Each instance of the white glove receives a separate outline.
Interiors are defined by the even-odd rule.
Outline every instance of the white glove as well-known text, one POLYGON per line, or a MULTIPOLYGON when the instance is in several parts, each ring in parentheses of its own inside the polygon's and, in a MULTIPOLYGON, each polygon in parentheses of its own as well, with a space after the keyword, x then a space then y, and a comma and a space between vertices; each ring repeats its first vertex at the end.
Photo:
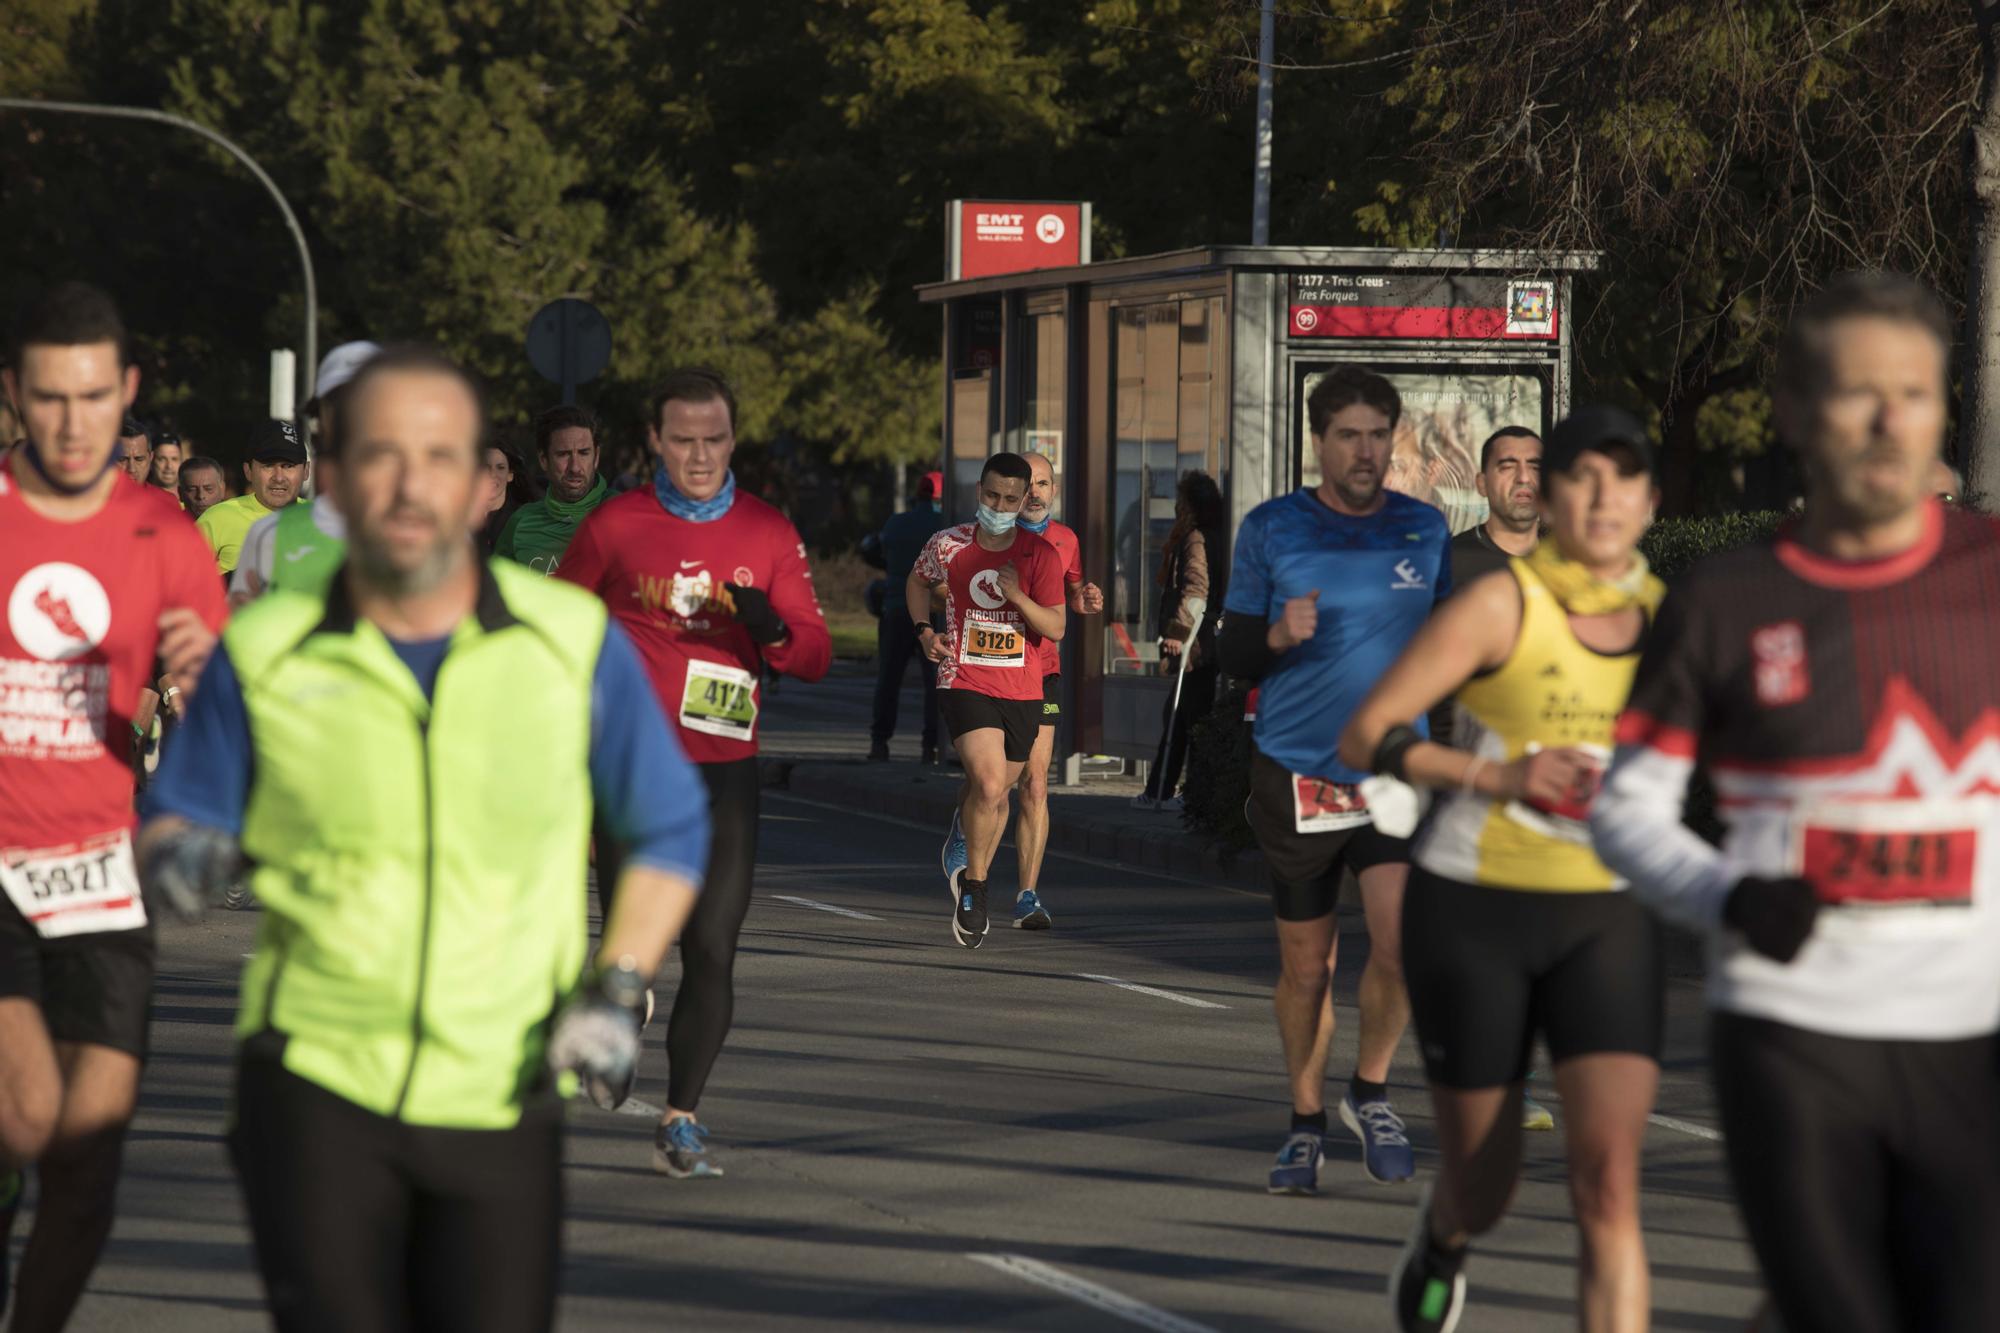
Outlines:
POLYGON ((602 984, 595 981, 586 984, 564 1007, 557 1017, 545 1054, 549 1068, 556 1073, 575 1071, 591 1101, 603 1109, 614 1110, 626 1100, 635 1081, 640 1049, 640 1020, 632 1005, 613 998, 602 984))
POLYGON ((1392 776, 1377 774, 1359 783, 1359 791, 1366 803, 1375 827, 1384 835, 1394 838, 1408 838, 1413 834, 1430 805, 1431 795, 1428 789, 1418 788, 1392 776))

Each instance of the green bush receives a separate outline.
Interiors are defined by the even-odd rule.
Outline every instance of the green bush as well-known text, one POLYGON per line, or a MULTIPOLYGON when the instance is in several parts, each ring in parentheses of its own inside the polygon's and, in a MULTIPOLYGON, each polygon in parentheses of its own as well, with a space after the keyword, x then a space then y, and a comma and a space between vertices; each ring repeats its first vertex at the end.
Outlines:
POLYGON ((1702 556, 1748 544, 1770 534, 1787 515, 1777 511, 1755 511, 1708 517, 1672 518, 1656 521, 1641 541, 1640 548, 1657 576, 1669 582, 1702 556))

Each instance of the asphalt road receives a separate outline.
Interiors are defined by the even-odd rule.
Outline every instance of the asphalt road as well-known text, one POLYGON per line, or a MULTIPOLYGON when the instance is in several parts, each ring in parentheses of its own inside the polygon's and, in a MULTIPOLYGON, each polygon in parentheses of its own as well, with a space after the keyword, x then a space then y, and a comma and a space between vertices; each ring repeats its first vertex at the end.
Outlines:
MULTIPOLYGON (((1104 865, 1054 857, 1043 881, 1057 929, 1035 936, 998 927, 981 950, 953 944, 933 832, 768 794, 757 893, 739 960, 737 1025, 702 1108, 725 1179, 674 1183, 649 1171, 650 1119, 574 1109, 567 1151, 567 1250, 560 1324, 564 1329, 956 1329, 1355 1330, 1388 1328, 1383 1278, 1411 1221, 1418 1190, 1369 1183, 1352 1144, 1337 1132, 1318 1199, 1271 1198, 1264 1175, 1286 1125, 1282 1068, 1268 1003, 1274 948, 1265 904, 1242 891, 1138 876, 1104 865)), ((164 933, 154 1045, 111 1244, 75 1328, 217 1333, 264 1326, 245 1225, 218 1135, 228 1094, 228 1035, 236 973, 257 921, 248 911, 164 933)), ((1699 996, 1676 984, 1660 1115, 1646 1151, 1646 1210, 1658 1329, 1739 1329, 1756 1299, 1756 1281, 1729 1199, 1699 1057, 1699 996)), ((1558 1135, 1537 1135, 1512 1217, 1474 1253, 1466 1330, 1541 1330, 1569 1325, 1574 1267, 1558 1135)), ((1430 1119, 1410 1039, 1391 1082, 1419 1150, 1420 1176, 1432 1170, 1430 1119)), ((1354 931, 1333 1069, 1343 1077, 1353 1062, 1352 979, 1366 942, 1354 931)), ((654 1027, 637 1096, 656 1105, 664 1098, 664 1054, 654 1027)), ((994 881, 1011 885, 1011 854, 994 881)))

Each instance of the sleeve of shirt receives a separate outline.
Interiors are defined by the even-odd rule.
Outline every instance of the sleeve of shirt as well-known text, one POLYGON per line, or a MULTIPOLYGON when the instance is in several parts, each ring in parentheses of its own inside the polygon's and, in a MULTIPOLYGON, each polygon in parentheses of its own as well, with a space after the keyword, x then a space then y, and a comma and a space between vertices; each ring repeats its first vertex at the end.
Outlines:
MULTIPOLYGON (((552 574, 556 578, 571 582, 601 596, 610 574, 610 564, 605 551, 605 544, 599 539, 601 508, 587 516, 578 528, 552 574)), ((517 510, 504 529, 496 546, 496 554, 515 559, 514 536, 521 511, 517 510)))
POLYGON ((1433 604, 1440 603, 1449 597, 1454 588, 1454 575, 1452 553, 1452 538, 1448 525, 1439 523, 1439 543, 1433 604))
POLYGON ((218 643, 203 672, 185 718, 166 740, 160 763, 140 802, 144 818, 172 815, 237 836, 241 834, 253 769, 253 751, 247 713, 239 681, 225 647, 218 643))
POLYGON ((245 537, 235 570, 230 574, 229 593, 251 596, 268 589, 271 583, 275 557, 275 539, 278 518, 275 514, 257 520, 245 537), (249 580, 253 573, 259 582, 253 587, 249 580))
POLYGON ((809 683, 823 678, 831 665, 831 636, 818 600, 803 542, 789 522, 773 538, 781 544, 775 555, 773 584, 768 593, 772 607, 788 629, 787 638, 761 649, 763 657, 775 670, 809 683))
POLYGON ((1044 550, 1040 552, 1029 574, 1029 595, 1039 606, 1052 607, 1065 604, 1066 573, 1061 555, 1052 544, 1044 543, 1044 550))
POLYGON ((1262 546, 1263 524, 1255 513, 1245 519, 1239 531, 1230 568, 1230 584, 1225 604, 1225 611, 1249 617, 1268 618, 1272 591, 1269 570, 1262 546))
POLYGON ((627 862, 681 876, 699 888, 707 862, 710 833, 707 787, 671 732, 634 646, 615 622, 608 622, 595 670, 592 693, 592 730, 589 765, 594 798, 604 823, 623 848, 627 862))
POLYGON ((508 518, 495 542, 494 555, 518 561, 515 542, 517 530, 524 507, 516 509, 508 518))
POLYGON ((1072 543, 1069 548, 1067 566, 1063 572, 1063 580, 1069 587, 1081 586, 1084 578, 1081 562, 1080 541, 1072 537, 1072 543))
POLYGON ((223 539, 219 533, 220 520, 216 515, 219 506, 213 506, 196 521, 197 531, 208 551, 211 561, 215 564, 218 570, 225 573, 230 572, 223 568, 223 539))
POLYGON ((220 631, 228 616, 228 603, 224 589, 217 577, 214 559, 198 532, 192 530, 184 523, 175 523, 169 531, 162 533, 162 605, 167 609, 184 608, 193 610, 212 631, 220 631))
POLYGON ((935 585, 947 581, 947 574, 939 554, 941 532, 933 534, 925 543, 914 565, 914 570, 929 584, 935 585))

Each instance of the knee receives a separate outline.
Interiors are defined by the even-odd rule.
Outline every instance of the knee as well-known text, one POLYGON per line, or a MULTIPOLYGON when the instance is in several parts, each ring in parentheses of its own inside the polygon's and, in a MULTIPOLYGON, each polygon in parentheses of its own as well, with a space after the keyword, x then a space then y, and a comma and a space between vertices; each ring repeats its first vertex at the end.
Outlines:
POLYGON ((1325 959, 1309 954, 1287 954, 1281 958, 1280 984, 1296 992, 1315 997, 1323 994, 1330 985, 1331 974, 1325 959))
POLYGON ((1030 763, 1024 770, 1018 785, 1024 809, 1039 808, 1046 804, 1048 793, 1047 771, 1045 766, 1040 766, 1030 763))
POLYGON ((36 1162, 46 1153, 54 1137, 60 1111, 61 1094, 59 1085, 43 1085, 37 1080, 29 1080, 0 1096, 0 1158, 17 1166, 36 1162))
POLYGON ((1639 1210, 1639 1187, 1636 1154, 1600 1150, 1572 1160, 1569 1170, 1571 1200, 1576 1220, 1582 1231, 1615 1231, 1636 1227, 1639 1210))
POLYGON ((1367 967, 1376 973, 1379 978, 1398 987, 1405 986, 1404 970, 1400 951, 1395 940, 1376 940, 1371 943, 1371 950, 1367 967))
POLYGON ((1461 1171, 1447 1184, 1440 1177, 1440 1188, 1449 1189, 1452 1211, 1459 1225, 1468 1235, 1479 1236, 1491 1231, 1504 1216, 1511 1200, 1513 1176, 1496 1181, 1473 1169, 1461 1171))
POLYGON ((973 794, 976 801, 989 811, 1005 810, 1009 797, 1010 787, 1003 773, 987 773, 979 776, 973 783, 973 794))

